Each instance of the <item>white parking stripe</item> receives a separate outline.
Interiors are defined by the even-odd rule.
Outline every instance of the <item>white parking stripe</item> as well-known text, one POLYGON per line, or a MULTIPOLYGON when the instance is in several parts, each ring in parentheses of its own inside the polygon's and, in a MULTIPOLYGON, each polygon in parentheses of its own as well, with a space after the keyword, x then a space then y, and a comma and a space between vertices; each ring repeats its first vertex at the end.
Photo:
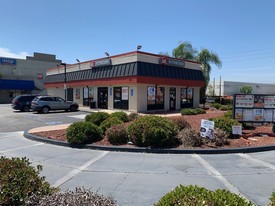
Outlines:
POLYGON ((262 160, 257 159, 249 155, 245 154, 236 154, 239 156, 246 159, 258 164, 263 166, 266 167, 271 168, 269 169, 275 170, 275 165, 272 164, 264 161, 262 160))
POLYGON ((196 154, 194 154, 191 156, 195 159, 211 173, 219 180, 220 180, 229 191, 233 193, 238 194, 242 197, 249 201, 244 195, 240 193, 238 189, 233 185, 228 182, 216 169, 200 156, 196 154))
POLYGON ((55 187, 59 187, 60 186, 72 178, 85 169, 89 166, 96 162, 97 161, 102 158, 110 152, 106 151, 103 151, 105 152, 100 152, 102 153, 98 156, 85 163, 85 164, 73 170, 65 176, 62 178, 61 178, 55 182, 53 186, 55 187))
POLYGON ((38 143, 36 144, 35 144, 27 146, 15 148, 6 150, 0 151, 0 153, 5 153, 13 151, 20 150, 32 147, 43 145, 45 143, 38 143))
POLYGON ((86 114, 82 114, 80 115, 71 115, 67 117, 70 117, 80 119, 85 119, 86 114))

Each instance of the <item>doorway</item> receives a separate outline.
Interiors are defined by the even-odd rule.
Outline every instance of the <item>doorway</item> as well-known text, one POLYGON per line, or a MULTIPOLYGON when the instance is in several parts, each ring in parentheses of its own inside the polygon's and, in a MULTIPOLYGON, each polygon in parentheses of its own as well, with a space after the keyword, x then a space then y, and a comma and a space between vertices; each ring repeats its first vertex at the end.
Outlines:
POLYGON ((176 110, 176 88, 170 88, 169 93, 169 109, 172 110, 176 110))
POLYGON ((73 101, 73 88, 67 88, 67 101, 73 101))
POLYGON ((108 109, 108 87, 98 87, 98 108, 104 109, 108 109))

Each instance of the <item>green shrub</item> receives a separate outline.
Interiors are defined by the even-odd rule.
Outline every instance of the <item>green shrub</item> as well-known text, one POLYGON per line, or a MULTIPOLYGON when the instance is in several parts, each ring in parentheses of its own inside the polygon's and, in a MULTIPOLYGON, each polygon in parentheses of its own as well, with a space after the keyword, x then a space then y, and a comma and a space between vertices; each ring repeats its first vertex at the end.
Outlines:
POLYGON ((230 105, 223 105, 218 109, 222 111, 232 110, 232 106, 230 105))
POLYGON ((110 117, 115 117, 119 119, 124 122, 128 122, 129 121, 127 113, 120 111, 122 112, 115 112, 110 115, 110 117))
POLYGON ((184 147, 198 147, 202 145, 202 138, 200 136, 199 132, 198 132, 191 128, 188 127, 182 130, 178 133, 177 137, 181 143, 184 147))
POLYGON ((181 110, 181 115, 196 115, 197 114, 195 110, 190 108, 185 108, 181 110))
POLYGON ((209 120, 214 121, 215 127, 221 129, 226 132, 229 136, 230 138, 232 135, 232 126, 235 125, 241 125, 236 120, 226 117, 220 117, 216 118, 212 118, 209 120))
POLYGON ((275 193, 274 191, 271 195, 270 200, 270 202, 268 206, 275 206, 275 193))
POLYGON ((95 142, 101 139, 102 138, 101 135, 102 133, 98 126, 92 123, 88 122, 75 122, 68 127, 66 131, 66 137, 68 142, 72 144, 86 144, 95 142))
POLYGON ((217 109, 221 109, 220 108, 222 105, 219 103, 215 103, 211 104, 211 106, 217 109))
POLYGON ((88 115, 86 115, 85 120, 86 122, 90 122, 98 126, 100 126, 100 124, 110 116, 108 113, 104 112, 98 112, 96 113, 92 113, 88 115))
POLYGON ((191 185, 187 186, 180 185, 164 196, 163 196, 155 206, 179 205, 192 206, 199 206, 197 205, 204 206, 210 205, 213 206, 234 206, 238 205, 243 206, 251 206, 254 205, 250 202, 248 202, 243 198, 236 194, 230 192, 226 190, 221 190, 219 189, 214 191, 201 187, 191 185))
POLYGON ((205 114, 206 112, 204 109, 200 108, 185 108, 181 110, 181 115, 194 115, 201 114, 205 114))
POLYGON ((128 141, 128 134, 126 128, 127 127, 123 124, 118 124, 120 125, 114 125, 107 129, 106 134, 107 139, 108 139, 111 144, 116 145, 126 144, 128 141))
POLYGON ((138 113, 130 113, 128 116, 128 120, 130 121, 134 121, 136 119, 140 116, 138 113))
POLYGON ((200 108, 196 108, 194 109, 197 115, 198 114, 206 114, 206 111, 204 109, 200 108))
POLYGON ((104 133, 105 133, 107 129, 114 125, 123 124, 124 122, 116 117, 109 117, 109 118, 103 121, 100 125, 100 127, 103 132, 104 133))
POLYGON ((228 110, 225 114, 224 112, 224 117, 231 118, 233 118, 233 111, 232 110, 228 110))
POLYGON ((45 181, 45 177, 40 177, 39 175, 42 170, 42 166, 40 164, 35 168, 31 166, 29 160, 25 158, 15 158, 9 159, 2 156, 0 159, 0 203, 2 206, 15 205, 27 205, 27 202, 36 199, 40 199, 44 196, 51 194, 58 189, 51 187, 49 183, 45 181))
POLYGON ((80 206, 84 205, 103 206, 114 206, 116 205, 116 201, 111 197, 104 197, 104 196, 97 193, 98 192, 93 192, 84 188, 76 188, 75 191, 69 191, 54 193, 53 195, 45 197, 39 201, 39 206, 47 206, 51 205, 66 206, 75 206, 79 205, 80 206))
POLYGON ((128 133, 130 137, 130 139, 135 145, 139 146, 143 146, 148 147, 146 146, 157 147, 167 147, 172 145, 175 143, 176 139, 175 137, 178 130, 178 127, 171 121, 173 120, 163 117, 157 116, 153 116, 147 115, 149 116, 144 116, 140 117, 134 121, 131 125, 128 126, 128 133))
POLYGON ((179 130, 180 130, 191 127, 189 123, 182 117, 178 117, 180 118, 172 118, 170 119, 174 122, 173 123, 177 125, 179 130))

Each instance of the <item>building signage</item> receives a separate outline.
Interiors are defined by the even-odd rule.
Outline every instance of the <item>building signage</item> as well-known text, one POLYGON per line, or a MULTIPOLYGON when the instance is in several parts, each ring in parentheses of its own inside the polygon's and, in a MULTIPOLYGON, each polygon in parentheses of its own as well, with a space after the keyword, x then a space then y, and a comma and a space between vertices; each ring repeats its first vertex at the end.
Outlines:
POLYGON ((95 67, 99 67, 112 65, 111 59, 110 58, 106 58, 108 59, 99 60, 91 62, 91 68, 95 67))
POLYGON ((11 65, 15 66, 16 64, 16 59, 4 58, 0 58, 0 64, 7 65, 11 65))
POLYGON ((164 56, 165 57, 161 57, 160 60, 160 64, 163 64, 171 66, 184 67, 185 67, 185 62, 182 60, 178 59, 174 59, 164 56))

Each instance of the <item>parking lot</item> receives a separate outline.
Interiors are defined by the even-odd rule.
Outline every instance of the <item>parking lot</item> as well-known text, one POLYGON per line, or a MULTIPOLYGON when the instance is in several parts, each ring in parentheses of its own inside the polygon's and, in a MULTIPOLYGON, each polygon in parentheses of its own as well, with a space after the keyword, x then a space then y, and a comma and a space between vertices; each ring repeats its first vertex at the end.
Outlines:
POLYGON ((105 195, 113 196, 117 200, 119 205, 152 205, 157 202, 159 198, 172 189, 180 184, 185 185, 193 184, 205 187, 209 189, 226 189, 239 194, 258 205, 267 205, 271 194, 275 189, 275 151, 271 151, 258 153, 240 154, 199 155, 195 154, 159 154, 137 153, 115 152, 101 151, 85 149, 79 149, 57 146, 29 140, 23 137, 23 132, 31 128, 56 124, 70 123, 76 121, 82 121, 84 117, 87 113, 82 111, 76 112, 52 112, 48 114, 39 114, 31 112, 26 113, 14 112, 9 105, 0 105, 1 116, 0 119, 0 154, 9 157, 28 157, 34 165, 39 164, 43 166, 43 174, 52 185, 60 187, 63 191, 67 189, 73 189, 77 186, 84 186, 105 195))

